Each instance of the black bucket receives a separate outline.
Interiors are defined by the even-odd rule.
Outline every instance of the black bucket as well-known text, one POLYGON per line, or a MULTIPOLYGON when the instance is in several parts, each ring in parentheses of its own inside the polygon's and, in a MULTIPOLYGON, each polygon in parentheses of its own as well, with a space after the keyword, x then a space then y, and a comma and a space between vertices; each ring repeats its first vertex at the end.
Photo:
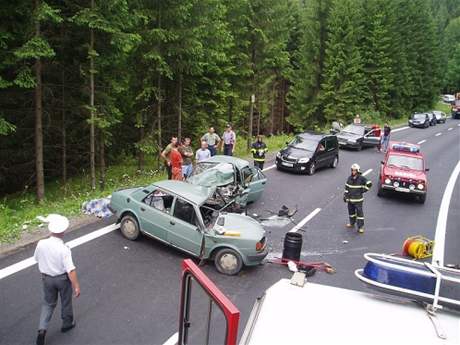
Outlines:
POLYGON ((284 246, 283 250, 282 257, 283 260, 287 260, 300 261, 301 250, 302 248, 302 243, 303 239, 301 234, 292 232, 288 232, 285 237, 284 240, 284 246))

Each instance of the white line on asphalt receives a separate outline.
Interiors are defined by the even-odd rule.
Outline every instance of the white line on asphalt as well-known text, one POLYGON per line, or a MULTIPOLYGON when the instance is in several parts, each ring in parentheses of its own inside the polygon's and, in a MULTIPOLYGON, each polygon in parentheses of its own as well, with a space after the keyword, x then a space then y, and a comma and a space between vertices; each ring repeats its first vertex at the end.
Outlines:
POLYGON ((408 126, 404 126, 406 127, 397 128, 391 131, 393 132, 393 133, 405 130, 409 128, 408 126))
POLYGON ((459 160, 450 177, 445 190, 441 203, 438 216, 437 221, 435 236, 434 242, 435 244, 433 252, 432 263, 436 263, 441 266, 443 266, 444 262, 445 238, 447 225, 447 220, 450 203, 451 199, 457 179, 460 173, 460 160, 459 160))
POLYGON ((163 345, 176 345, 178 342, 178 332, 177 332, 173 334, 163 345))
POLYGON ((362 176, 366 176, 367 175, 373 171, 373 169, 369 169, 363 173, 362 176))
POLYGON ((422 140, 420 141, 416 144, 420 144, 419 145, 424 143, 428 140, 422 140))
POLYGON ((453 127, 451 127, 446 130, 450 131, 453 130, 453 127))
POLYGON ((291 232, 296 232, 301 228, 309 221, 321 211, 321 208, 317 208, 313 211, 303 219, 295 226, 290 230, 288 231, 291 232))
POLYGON ((435 134, 436 137, 442 135, 442 134, 443 133, 439 132, 435 134))
POLYGON ((460 124, 458 124, 456 125, 460 127, 460 124))
MULTIPOLYGON (((74 248, 106 234, 119 228, 119 224, 112 224, 110 225, 75 239, 71 241, 66 243, 70 248, 74 248)), ((17 263, 9 266, 0 270, 0 280, 11 275, 23 270, 36 264, 34 257, 30 257, 17 263)))
POLYGON ((267 171, 276 167, 275 163, 274 165, 268 167, 262 170, 263 172, 267 171))

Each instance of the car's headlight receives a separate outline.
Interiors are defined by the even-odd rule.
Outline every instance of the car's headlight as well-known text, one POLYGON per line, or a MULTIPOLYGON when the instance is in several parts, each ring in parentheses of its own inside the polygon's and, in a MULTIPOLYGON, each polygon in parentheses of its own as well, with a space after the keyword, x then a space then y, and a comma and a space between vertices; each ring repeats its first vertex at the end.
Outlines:
POLYGON ((388 178, 386 178, 384 182, 386 183, 384 184, 391 184, 391 180, 388 178))
POLYGON ((347 141, 350 143, 356 143, 356 140, 354 139, 348 139, 347 141))
POLYGON ((395 188, 399 187, 399 182, 397 181, 396 180, 393 184, 393 185, 395 188))
POLYGON ((277 152, 276 156, 277 158, 281 158, 281 153, 279 152, 277 152))
POLYGON ((298 163, 308 163, 310 159, 311 158, 300 158, 298 161, 298 163))
POLYGON ((263 251, 265 248, 266 243, 266 239, 264 236, 260 241, 256 243, 256 251, 259 252, 263 251))
POLYGON ((423 190, 424 189, 424 185, 421 183, 417 185, 417 187, 419 190, 423 190))

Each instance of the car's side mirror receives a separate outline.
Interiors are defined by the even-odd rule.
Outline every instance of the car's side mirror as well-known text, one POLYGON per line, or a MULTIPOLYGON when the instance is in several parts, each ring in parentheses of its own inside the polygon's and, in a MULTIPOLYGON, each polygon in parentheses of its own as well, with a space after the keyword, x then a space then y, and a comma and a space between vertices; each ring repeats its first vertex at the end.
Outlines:
POLYGON ((426 168, 425 171, 427 172, 431 169, 428 168, 426 168))
POLYGON ((384 161, 379 162, 382 164, 384 164, 384 161))

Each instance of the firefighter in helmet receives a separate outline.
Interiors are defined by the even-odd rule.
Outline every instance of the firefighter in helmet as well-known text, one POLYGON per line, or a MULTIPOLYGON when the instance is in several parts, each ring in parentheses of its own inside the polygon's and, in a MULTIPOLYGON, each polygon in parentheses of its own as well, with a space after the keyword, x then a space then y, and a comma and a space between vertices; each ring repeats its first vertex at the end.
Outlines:
POLYGON ((351 174, 348 178, 345 185, 345 190, 343 199, 348 205, 349 223, 345 226, 348 228, 353 228, 357 223, 358 229, 358 233, 364 233, 364 225, 363 202, 364 200, 363 193, 367 192, 372 187, 372 182, 368 180, 363 176, 361 175, 360 166, 356 163, 351 166, 351 174))
POLYGON ((263 141, 261 135, 257 135, 256 142, 253 143, 251 147, 251 151, 253 155, 254 162, 254 166, 260 169, 261 170, 263 170, 265 160, 265 156, 268 149, 266 145, 263 141))

